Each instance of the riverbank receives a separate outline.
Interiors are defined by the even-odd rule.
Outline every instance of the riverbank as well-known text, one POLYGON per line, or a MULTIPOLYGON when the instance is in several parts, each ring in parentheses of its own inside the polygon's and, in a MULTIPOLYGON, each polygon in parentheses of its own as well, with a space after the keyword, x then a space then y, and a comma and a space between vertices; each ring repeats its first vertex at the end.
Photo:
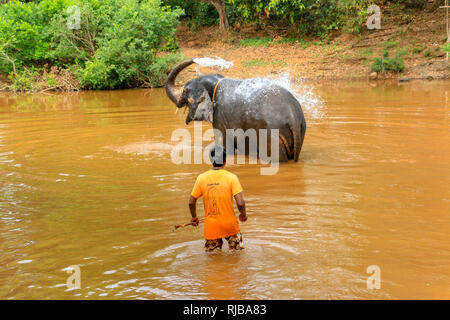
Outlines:
MULTIPOLYGON (((430 4, 426 9, 407 10, 386 6, 381 8, 381 29, 368 30, 364 25, 360 33, 356 34, 335 31, 323 37, 309 37, 297 32, 302 28, 299 24, 286 24, 274 23, 269 20, 257 23, 235 23, 230 29, 227 36, 220 35, 217 25, 192 29, 192 24, 183 20, 178 27, 172 49, 162 51, 148 59, 142 59, 141 70, 128 80, 117 80, 118 74, 128 74, 131 69, 133 59, 127 62, 123 58, 112 55, 116 60, 88 63, 84 67, 76 64, 63 69, 47 64, 40 68, 29 66, 18 69, 15 78, 0 74, 0 92, 8 90, 26 92, 57 91, 75 91, 85 89, 105 89, 162 86, 168 70, 182 58, 207 57, 217 56, 235 63, 231 69, 220 71, 224 76, 239 78, 255 77, 288 73, 291 78, 316 81, 327 80, 383 80, 406 81, 417 79, 450 79, 450 65, 446 57, 444 46, 447 40, 446 32, 445 11, 430 4)), ((203 73, 211 73, 211 69, 192 66, 179 76, 177 85, 197 75, 197 70, 203 73)), ((169 48, 168 44, 161 40, 161 44, 169 48)))
MULTIPOLYGON (((394 79, 402 81, 417 79, 450 79, 450 65, 442 48, 446 41, 445 11, 441 9, 425 12, 425 10, 405 12, 400 15, 394 9, 384 8, 383 11, 380 30, 369 30, 365 27, 359 35, 340 33, 331 34, 328 40, 310 39, 295 35, 295 28, 268 27, 263 30, 258 30, 258 26, 252 25, 243 27, 239 24, 233 27, 226 38, 220 38, 215 26, 191 30, 184 23, 178 28, 177 35, 181 51, 185 57, 219 56, 234 63, 233 68, 221 72, 224 76, 241 78, 288 72, 305 80, 376 80, 394 79), (397 56, 404 61, 404 72, 376 72, 370 67, 376 58, 382 58, 385 51, 389 52, 389 57, 397 56)), ((190 72, 195 72, 195 68, 191 68, 190 72)), ((179 77, 183 81, 186 77, 179 77)))

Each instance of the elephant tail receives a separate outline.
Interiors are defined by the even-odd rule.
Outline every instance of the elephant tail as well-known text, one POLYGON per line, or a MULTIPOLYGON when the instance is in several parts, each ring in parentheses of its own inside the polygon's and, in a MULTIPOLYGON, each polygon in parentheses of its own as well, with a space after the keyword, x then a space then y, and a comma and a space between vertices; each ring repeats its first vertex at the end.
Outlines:
POLYGON ((292 127, 290 128, 292 133, 294 146, 293 147, 293 152, 292 157, 295 162, 297 162, 298 161, 301 148, 301 145, 299 144, 300 140, 300 138, 296 129, 292 127))
POLYGON ((299 156, 301 151, 306 130, 306 122, 303 114, 301 110, 301 106, 294 105, 293 108, 294 116, 294 120, 290 128, 292 133, 293 141, 293 152, 292 157, 295 162, 298 162, 299 156))

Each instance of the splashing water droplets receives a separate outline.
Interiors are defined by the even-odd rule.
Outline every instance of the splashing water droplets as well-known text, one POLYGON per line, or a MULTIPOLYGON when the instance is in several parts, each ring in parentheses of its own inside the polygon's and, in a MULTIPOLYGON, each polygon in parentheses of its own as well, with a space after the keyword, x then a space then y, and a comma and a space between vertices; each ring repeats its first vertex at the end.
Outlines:
POLYGON ((217 68, 220 70, 228 69, 233 66, 233 63, 218 57, 214 58, 205 57, 203 58, 196 58, 192 60, 198 65, 213 68, 217 68))
POLYGON ((314 119, 322 119, 325 115, 325 104, 320 96, 316 95, 314 86, 306 84, 303 79, 299 78, 293 81, 288 73, 283 73, 280 77, 275 79, 270 77, 269 79, 279 85, 285 88, 291 92, 299 102, 301 104, 302 108, 306 115, 314 119))
MULTIPOLYGON (((325 103, 314 91, 315 89, 313 85, 308 85, 300 78, 293 80, 288 72, 280 74, 278 77, 269 76, 262 78, 253 78, 244 80, 241 85, 237 88, 236 94, 239 95, 245 99, 249 99, 256 91, 263 90, 274 90, 273 85, 270 89, 270 84, 275 84, 284 88, 291 92, 301 105, 306 116, 315 119, 322 119, 325 115, 325 103)), ((206 57, 201 58, 192 59, 197 65, 206 67, 215 68, 221 70, 228 69, 233 66, 233 62, 227 61, 219 57, 212 58, 206 57)), ((200 74, 199 70, 196 67, 197 75, 200 74)))
POLYGON ((314 87, 311 85, 306 85, 300 78, 293 82, 288 72, 284 73, 277 77, 268 76, 264 78, 253 78, 244 80, 241 85, 237 88, 236 93, 245 99, 249 99, 258 91, 264 90, 265 91, 276 90, 272 85, 274 84, 284 88, 291 92, 298 101, 306 115, 314 119, 321 119, 325 114, 324 108, 325 106, 323 100, 314 93, 314 87))

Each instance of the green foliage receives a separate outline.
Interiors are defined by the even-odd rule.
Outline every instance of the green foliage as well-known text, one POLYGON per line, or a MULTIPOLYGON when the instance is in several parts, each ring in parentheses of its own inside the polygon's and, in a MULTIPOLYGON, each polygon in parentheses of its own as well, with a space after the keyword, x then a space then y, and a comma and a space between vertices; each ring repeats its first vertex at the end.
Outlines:
POLYGON ((361 51, 361 54, 364 56, 372 56, 373 54, 373 47, 368 47, 368 48, 361 51))
MULTIPOLYGON (((59 28, 64 31, 58 34, 58 39, 64 48, 68 48, 81 53, 80 58, 87 57, 88 61, 81 80, 83 86, 96 89, 107 89, 127 87, 133 87, 149 83, 153 86, 152 79, 156 79, 152 73, 156 69, 151 66, 155 63, 159 63, 156 52, 173 49, 176 45, 174 32, 179 17, 182 13, 181 9, 170 10, 160 7, 160 0, 139 1, 135 0, 104 0, 100 2, 92 0, 80 3, 81 12, 85 12, 84 17, 91 20, 84 23, 82 29, 76 31, 65 28, 59 28)), ((63 27, 60 20, 56 24, 63 27)))
POLYGON ((0 6, 0 52, 1 56, 0 67, 0 72, 6 74, 13 71, 13 64, 18 69, 25 65, 30 65, 45 61, 51 57, 51 31, 48 27, 48 21, 56 14, 68 6, 72 2, 63 0, 44 0, 39 3, 34 2, 26 3, 14 0, 0 6))
POLYGON ((323 0, 228 0, 238 8, 244 21, 249 22, 259 22, 261 16, 268 12, 272 20, 287 21, 292 24, 298 24, 300 32, 310 35, 325 37, 332 31, 341 28, 349 32, 360 32, 367 18, 367 8, 369 4, 374 4, 375 0, 334 0, 336 1, 323 0))
MULTIPOLYGON (((188 1, 182 0, 163 0, 163 4, 175 8, 179 8, 183 9, 184 13, 182 17, 188 21, 188 26, 192 29, 196 29, 202 26, 210 26, 218 23, 219 16, 217 11, 211 3, 207 1, 200 1, 192 0, 188 1)), ((232 24, 240 18, 240 14, 235 6, 231 2, 226 2, 226 10, 228 21, 232 24)))
POLYGON ((12 73, 8 76, 11 81, 11 85, 10 89, 14 91, 36 91, 37 82, 36 79, 38 78, 38 74, 37 70, 33 69, 31 69, 23 68, 20 72, 16 73, 17 74, 12 73))
POLYGON ((238 42, 238 45, 242 47, 255 47, 265 46, 265 47, 269 46, 273 44, 273 38, 245 38, 247 39, 243 39, 238 42))
MULTIPOLYGON (((310 36, 314 36, 327 37, 330 32, 334 30, 341 29, 346 32, 357 33, 361 31, 365 24, 368 15, 366 11, 368 6, 377 2, 373 0, 262 0, 225 0, 227 17, 229 21, 232 25, 239 20, 245 23, 255 23, 262 27, 273 22, 282 24, 287 23, 298 25, 299 31, 310 36)), ((194 29, 201 26, 218 24, 218 13, 210 1, 182 0, 164 0, 164 3, 172 7, 179 7, 185 10, 184 18, 188 20, 188 25, 194 29)))
POLYGON ((408 51, 404 49, 399 49, 397 52, 396 56, 401 57, 409 57, 408 51))
POLYGON ((95 59, 91 61, 88 61, 83 69, 79 71, 82 86, 87 88, 96 89, 103 89, 112 88, 116 87, 119 83, 116 79, 111 79, 110 76, 114 66, 107 66, 104 62, 100 60, 95 59))
POLYGON ((310 44, 311 43, 300 38, 283 38, 277 41, 278 44, 292 44, 297 46, 301 46, 303 49, 307 48, 310 44))
POLYGON ((270 65, 278 67, 282 67, 287 65, 286 62, 283 61, 278 59, 276 60, 265 60, 257 59, 254 59, 250 60, 244 60, 240 63, 245 67, 257 67, 266 66, 270 65))
POLYGON ((206 26, 215 24, 219 17, 217 11, 211 3, 198 1, 191 1, 169 0, 164 0, 163 4, 175 8, 179 8, 183 9, 184 13, 183 18, 188 19, 188 25, 193 29, 197 28, 201 26, 206 26))
POLYGON ((178 63, 183 59, 182 54, 168 54, 157 57, 155 61, 150 67, 149 77, 147 81, 148 86, 158 87, 163 86, 166 78, 166 72, 174 67, 178 63))
POLYGON ((385 47, 386 49, 390 49, 395 47, 399 45, 399 41, 386 41, 385 43, 385 47))
POLYGON ((403 59, 401 57, 402 53, 399 51, 394 57, 390 58, 388 50, 385 50, 382 57, 378 58, 375 58, 373 63, 371 66, 371 70, 378 72, 384 72, 389 71, 398 72, 402 72, 405 68, 403 59))
MULTIPOLYGON (((79 65, 76 73, 83 88, 106 89, 142 86, 159 86, 169 68, 181 57, 171 54, 160 55, 159 52, 176 50, 177 46, 174 32, 179 18, 184 12, 180 9, 171 9, 161 6, 161 0, 47 0, 25 3, 15 0, 0 6, 0 70, 3 74, 16 73, 14 77, 18 87, 26 88, 28 84, 24 78, 33 79, 31 75, 20 71, 26 66, 42 69, 44 64, 68 68, 73 65, 79 65), (69 28, 67 24, 74 12, 68 12, 67 8, 75 3, 80 9, 80 28, 69 28)), ((56 79, 50 79, 48 84, 52 85, 56 79)))
POLYGON ((450 43, 447 43, 447 44, 441 47, 441 49, 445 52, 450 52, 450 43))
POLYGON ((270 63, 268 61, 264 61, 259 59, 253 59, 251 60, 245 60, 241 61, 241 64, 245 67, 255 67, 266 66, 270 63))

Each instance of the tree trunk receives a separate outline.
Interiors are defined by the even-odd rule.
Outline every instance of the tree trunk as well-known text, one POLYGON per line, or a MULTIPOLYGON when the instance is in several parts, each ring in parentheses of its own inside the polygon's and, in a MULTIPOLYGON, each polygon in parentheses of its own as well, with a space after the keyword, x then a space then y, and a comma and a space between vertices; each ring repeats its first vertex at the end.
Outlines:
POLYGON ((219 15, 219 29, 221 34, 225 36, 228 31, 229 27, 228 19, 227 18, 224 0, 209 0, 209 2, 213 4, 217 11, 219 15))

